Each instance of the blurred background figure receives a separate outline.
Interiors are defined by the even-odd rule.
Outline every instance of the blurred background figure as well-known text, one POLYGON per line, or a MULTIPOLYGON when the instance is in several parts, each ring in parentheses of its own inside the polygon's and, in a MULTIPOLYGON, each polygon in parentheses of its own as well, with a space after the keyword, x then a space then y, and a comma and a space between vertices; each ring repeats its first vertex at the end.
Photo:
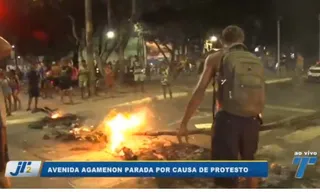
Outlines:
POLYGON ((115 85, 114 73, 112 69, 112 63, 110 62, 108 62, 105 69, 106 78, 105 81, 106 88, 108 93, 110 93, 110 96, 113 97, 114 97, 114 83, 115 85))
POLYGON ((80 65, 79 68, 79 75, 78 77, 79 81, 79 85, 81 93, 82 100, 83 99, 85 98, 85 94, 89 92, 88 87, 89 75, 89 71, 85 60, 82 60, 80 65))
POLYGON ((298 52, 297 55, 295 69, 295 84, 298 85, 302 84, 303 80, 304 63, 304 58, 300 52, 298 52))
POLYGON ((72 91, 72 69, 71 65, 69 61, 63 61, 61 70, 61 74, 59 83, 60 91, 61 102, 64 103, 64 96, 68 96, 69 98, 70 104, 73 104, 72 91))
POLYGON ((52 77, 53 85, 56 90, 60 90, 60 84, 59 86, 61 71, 61 67, 60 63, 53 62, 51 68, 52 77))
POLYGON ((166 100, 167 96, 166 98, 167 94, 167 90, 169 93, 169 95, 172 100, 172 93, 171 86, 169 78, 170 77, 169 74, 170 69, 168 64, 163 63, 161 67, 161 83, 162 87, 163 95, 166 100))
POLYGON ((72 87, 74 88, 78 87, 78 78, 79 72, 78 68, 74 65, 72 61, 70 61, 70 66, 72 69, 72 73, 71 77, 72 83, 72 87))
POLYGON ((17 70, 11 70, 9 74, 10 85, 12 92, 13 101, 14 107, 14 111, 22 109, 21 108, 21 102, 19 94, 20 94, 21 89, 21 85, 20 80, 16 71, 17 70))
POLYGON ((138 57, 139 56, 135 56, 133 61, 133 65, 134 69, 133 70, 135 86, 135 91, 136 93, 138 88, 140 85, 141 92, 143 92, 145 91, 144 86, 145 76, 144 72, 144 68, 141 62, 138 57))
POLYGON ((44 95, 45 89, 44 87, 45 83, 45 74, 46 68, 44 64, 45 63, 40 62, 42 63, 39 63, 38 68, 38 72, 40 76, 40 87, 41 95, 44 95))
POLYGON ((277 67, 276 65, 278 76, 281 77, 285 77, 287 74, 287 58, 285 54, 282 54, 281 58, 280 59, 280 63, 279 63, 277 67))
POLYGON ((0 69, 0 81, 1 87, 5 102, 5 105, 7 116, 11 116, 13 114, 11 113, 12 107, 12 91, 10 86, 9 79, 6 75, 4 71, 0 69))
POLYGON ((54 80, 52 76, 52 68, 50 67, 46 67, 44 79, 43 92, 43 98, 53 98, 54 86, 54 80))
POLYGON ((38 108, 38 99, 40 95, 40 90, 41 78, 38 69, 38 65, 37 63, 33 63, 31 67, 29 72, 28 73, 28 92, 29 96, 28 103, 27 111, 30 111, 31 109, 32 100, 34 99, 34 108, 32 112, 36 112, 36 111, 38 108))

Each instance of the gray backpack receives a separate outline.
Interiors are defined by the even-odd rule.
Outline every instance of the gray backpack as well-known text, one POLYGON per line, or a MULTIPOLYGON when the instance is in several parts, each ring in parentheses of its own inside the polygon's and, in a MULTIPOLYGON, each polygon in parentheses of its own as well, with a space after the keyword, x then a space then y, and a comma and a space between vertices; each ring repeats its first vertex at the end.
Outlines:
POLYGON ((264 71, 264 67, 260 59, 256 56, 248 51, 244 44, 238 44, 233 46, 226 50, 222 58, 222 60, 218 69, 217 79, 219 83, 217 96, 222 108, 220 109, 238 116, 248 117, 255 116, 259 115, 263 111, 265 103, 265 90, 264 71))

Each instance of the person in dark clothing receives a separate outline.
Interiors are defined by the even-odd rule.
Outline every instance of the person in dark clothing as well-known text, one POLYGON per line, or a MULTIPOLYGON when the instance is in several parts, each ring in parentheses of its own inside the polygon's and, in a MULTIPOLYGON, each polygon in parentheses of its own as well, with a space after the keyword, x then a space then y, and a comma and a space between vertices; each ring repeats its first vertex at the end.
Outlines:
POLYGON ((39 72, 37 70, 38 64, 33 64, 30 71, 28 73, 28 91, 29 97, 27 111, 30 111, 31 109, 31 104, 34 97, 35 100, 34 111, 36 111, 38 107, 38 99, 40 95, 40 80, 41 80, 39 72))
MULTIPOLYGON (((217 101, 219 105, 214 105, 213 112, 214 121, 212 129, 213 131, 212 138, 212 160, 238 160, 240 154, 241 160, 254 160, 254 156, 257 150, 258 144, 260 124, 259 113, 262 113, 259 107, 259 112, 254 111, 255 114, 241 114, 230 110, 246 109, 253 109, 252 104, 258 102, 263 103, 264 96, 258 97, 254 97, 248 108, 245 103, 234 108, 233 102, 239 99, 239 93, 246 96, 241 98, 248 98, 248 94, 242 92, 250 89, 257 90, 263 89, 262 94, 264 94, 264 81, 262 76, 254 76, 256 82, 260 83, 250 87, 242 84, 234 84, 230 83, 233 77, 230 73, 219 81, 218 77, 223 76, 221 67, 225 73, 231 71, 225 71, 229 65, 234 65, 239 64, 237 70, 243 67, 250 65, 250 63, 244 65, 240 62, 235 61, 231 62, 231 58, 228 54, 235 50, 251 59, 250 61, 259 62, 254 64, 259 68, 259 72, 263 71, 263 64, 252 54, 250 54, 244 44, 244 33, 242 29, 236 26, 228 26, 222 33, 222 41, 224 45, 224 49, 208 56, 205 62, 204 69, 196 88, 189 102, 181 123, 178 134, 181 136, 187 136, 188 132, 187 125, 192 116, 200 104, 205 94, 206 89, 212 80, 215 80, 215 87, 217 99, 214 98, 214 103, 217 101), (242 89, 234 89, 242 86, 246 87, 246 90, 242 89), (222 63, 223 58, 231 63, 222 63), (226 86, 236 85, 232 89, 226 86), (226 92, 227 90, 229 94, 220 94, 226 92)), ((215 183, 218 187, 227 188, 239 188, 238 178, 216 178, 215 183)), ((259 179, 255 178, 246 178, 245 188, 257 188, 259 179)), ((247 74, 254 70, 250 67, 247 74)), ((248 99, 246 102, 250 102, 248 99)))
POLYGON ((71 104, 73 104, 72 93, 72 68, 68 62, 66 60, 63 64, 61 73, 60 82, 61 101, 63 104, 64 102, 64 96, 67 95, 68 95, 69 99, 71 104))

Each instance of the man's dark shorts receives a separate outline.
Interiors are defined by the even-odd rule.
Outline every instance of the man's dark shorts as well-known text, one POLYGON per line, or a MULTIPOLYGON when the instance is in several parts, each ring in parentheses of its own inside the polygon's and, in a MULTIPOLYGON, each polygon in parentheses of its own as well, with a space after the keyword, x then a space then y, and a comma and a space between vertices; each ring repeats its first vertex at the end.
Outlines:
MULTIPOLYGON (((254 160, 254 156, 257 150, 259 137, 260 121, 255 117, 242 117, 233 115, 224 111, 219 111, 216 115, 215 120, 213 125, 212 150, 212 160, 238 160, 240 155, 241 160, 254 160)), ((238 186, 238 178, 233 178, 229 179, 225 178, 219 178, 214 180, 217 185, 221 187, 233 188, 238 186)))
POLYGON ((31 98, 35 98, 33 97, 38 98, 40 95, 40 91, 39 87, 30 87, 28 91, 29 93, 29 97, 31 98))

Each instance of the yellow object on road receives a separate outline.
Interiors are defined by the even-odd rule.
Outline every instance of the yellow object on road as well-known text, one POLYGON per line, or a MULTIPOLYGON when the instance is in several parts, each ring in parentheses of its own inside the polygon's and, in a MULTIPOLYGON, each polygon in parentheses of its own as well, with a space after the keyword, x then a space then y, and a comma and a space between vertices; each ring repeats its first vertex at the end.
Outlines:
POLYGON ((195 124, 195 127, 198 129, 211 129, 212 125, 212 123, 204 123, 202 124, 195 124))

